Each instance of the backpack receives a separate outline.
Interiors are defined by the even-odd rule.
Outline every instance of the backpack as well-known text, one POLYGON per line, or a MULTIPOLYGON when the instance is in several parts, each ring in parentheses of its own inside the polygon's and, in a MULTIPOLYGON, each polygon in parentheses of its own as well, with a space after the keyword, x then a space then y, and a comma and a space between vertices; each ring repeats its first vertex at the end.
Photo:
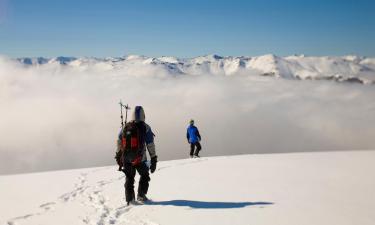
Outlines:
POLYGON ((146 127, 144 122, 138 122, 132 121, 128 123, 127 123, 124 128, 122 134, 121 142, 121 146, 123 154, 123 162, 126 163, 130 163, 134 166, 135 166, 141 163, 143 157, 145 144, 146 127))

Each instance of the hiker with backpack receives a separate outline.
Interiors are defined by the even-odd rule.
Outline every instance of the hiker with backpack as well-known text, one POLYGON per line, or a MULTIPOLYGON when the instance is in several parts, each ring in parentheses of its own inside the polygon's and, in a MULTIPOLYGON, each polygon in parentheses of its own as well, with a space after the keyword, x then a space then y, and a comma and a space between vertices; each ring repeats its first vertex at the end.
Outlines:
POLYGON ((137 171, 140 176, 137 197, 137 201, 143 202, 148 200, 146 195, 148 191, 150 178, 149 173, 149 169, 152 173, 156 170, 157 158, 154 141, 154 135, 149 125, 145 123, 145 114, 142 106, 136 106, 132 113, 132 120, 125 124, 119 135, 117 143, 116 161, 121 169, 125 174, 126 178, 125 186, 125 191, 126 201, 128 205, 135 201, 134 183, 134 179, 137 171), (146 165, 147 160, 146 147, 151 158, 151 164, 150 168, 146 165))
POLYGON ((199 152, 201 149, 200 140, 201 142, 201 137, 199 133, 198 129, 195 125, 194 127, 194 121, 195 120, 191 119, 189 125, 187 129, 187 135, 186 133, 188 143, 190 144, 190 156, 192 159, 195 155, 195 157, 199 157, 199 152))

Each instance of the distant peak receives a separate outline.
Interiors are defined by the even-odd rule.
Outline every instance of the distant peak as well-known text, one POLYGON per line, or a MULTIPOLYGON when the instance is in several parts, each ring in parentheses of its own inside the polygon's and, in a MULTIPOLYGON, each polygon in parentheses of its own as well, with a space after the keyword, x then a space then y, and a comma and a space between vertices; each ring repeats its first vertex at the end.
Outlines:
POLYGON ((132 54, 134 55, 129 55, 125 56, 125 59, 128 60, 143 59, 149 58, 147 57, 142 55, 138 55, 132 54))
POLYGON ((58 56, 58 57, 50 59, 49 62, 59 62, 61 64, 66 64, 77 59, 78 58, 72 57, 58 56))
POLYGON ((216 54, 210 54, 203 57, 216 60, 219 60, 225 58, 221 56, 216 54))

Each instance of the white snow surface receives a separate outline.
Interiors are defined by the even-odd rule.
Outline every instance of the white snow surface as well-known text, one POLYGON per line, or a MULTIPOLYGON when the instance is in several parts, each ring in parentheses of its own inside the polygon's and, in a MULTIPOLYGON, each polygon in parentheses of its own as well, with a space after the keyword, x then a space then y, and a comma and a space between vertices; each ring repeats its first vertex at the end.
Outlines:
POLYGON ((316 80, 332 80, 340 82, 348 82, 368 84, 373 84, 375 81, 375 58, 369 58, 357 56, 340 56, 308 57, 303 55, 295 56, 281 57, 270 54, 261 56, 251 57, 241 56, 237 57, 229 56, 208 55, 185 59, 165 56, 157 58, 134 55, 130 55, 123 57, 92 58, 84 57, 80 58, 72 57, 42 58, 21 58, 14 60, 20 63, 26 65, 47 67, 51 66, 57 69, 61 66, 76 68, 81 71, 89 70, 93 69, 107 71, 120 71, 131 74, 140 68, 150 66, 150 68, 157 69, 160 74, 173 76, 182 75, 255 75, 270 76, 289 79, 316 80))
POLYGON ((354 151, 348 152, 297 153, 259 155, 245 155, 190 159, 159 162, 157 171, 151 175, 151 183, 148 195, 152 201, 144 205, 125 206, 124 197, 124 174, 115 170, 116 166, 5 176, 0 176, 0 224, 12 225, 55 224, 94 224, 101 225, 110 224, 179 225, 190 224, 211 224, 215 225, 232 224, 325 225, 339 224, 344 225, 356 224, 369 225, 375 224, 375 179, 375 151, 354 151))

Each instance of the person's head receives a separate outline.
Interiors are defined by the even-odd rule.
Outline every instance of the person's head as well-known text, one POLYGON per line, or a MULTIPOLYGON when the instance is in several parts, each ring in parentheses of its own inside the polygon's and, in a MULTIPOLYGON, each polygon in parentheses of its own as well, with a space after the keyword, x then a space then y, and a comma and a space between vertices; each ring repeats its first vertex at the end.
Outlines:
POLYGON ((194 125, 194 120, 192 118, 189 123, 190 125, 194 125))
POLYGON ((137 122, 139 121, 143 121, 144 123, 145 119, 145 114, 142 106, 136 106, 133 111, 132 114, 132 120, 137 121, 137 122))

